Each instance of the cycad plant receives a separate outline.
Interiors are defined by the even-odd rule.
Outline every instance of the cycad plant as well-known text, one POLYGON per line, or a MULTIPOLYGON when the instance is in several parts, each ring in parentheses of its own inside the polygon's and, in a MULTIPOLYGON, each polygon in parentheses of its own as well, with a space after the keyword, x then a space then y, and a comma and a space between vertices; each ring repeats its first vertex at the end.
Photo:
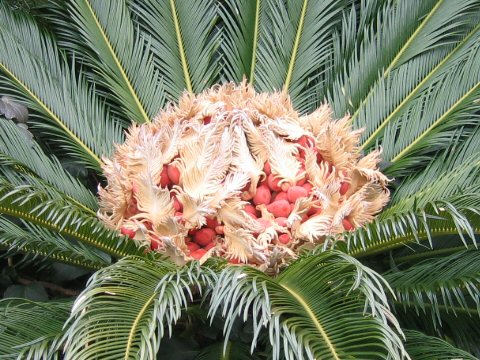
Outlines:
POLYGON ((475 236, 480 232, 480 127, 480 3, 475 0, 57 0, 25 12, 4 1, 0 5, 0 244, 4 258, 0 284, 5 294, 0 304, 0 359, 473 359, 480 354, 480 257, 475 236))

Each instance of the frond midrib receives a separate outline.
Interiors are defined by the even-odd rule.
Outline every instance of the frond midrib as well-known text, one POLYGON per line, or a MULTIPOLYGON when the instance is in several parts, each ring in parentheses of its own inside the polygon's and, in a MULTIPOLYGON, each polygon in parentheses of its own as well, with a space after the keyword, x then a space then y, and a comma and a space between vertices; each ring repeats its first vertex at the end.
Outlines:
POLYGON ((253 84, 254 78, 254 74, 256 62, 257 48, 259 32, 259 24, 260 8, 260 4, 261 0, 256 0, 255 20, 254 31, 254 35, 252 47, 252 53, 250 71, 249 81, 252 85, 253 84))
POLYGON ((300 43, 301 37, 303 30, 304 22, 308 5, 308 0, 303 0, 302 10, 301 13, 295 38, 288 69, 287 71, 283 89, 286 93, 288 91, 292 77, 298 50, 300 43))
POLYGON ((172 17, 174 21, 175 32, 177 37, 178 49, 181 61, 184 78, 185 84, 188 92, 192 93, 193 91, 189 70, 184 46, 178 16, 177 10, 176 9, 175 0, 170 0, 170 5, 171 9, 172 17))
POLYGON ((100 23, 98 18, 91 5, 90 0, 83 0, 87 7, 96 25, 99 30, 106 45, 118 69, 123 80, 132 96, 135 103, 142 116, 145 123, 151 123, 150 119, 143 106, 136 92, 133 87, 131 82, 120 60, 115 52, 113 47, 109 39, 100 23))
MULTIPOLYGON (((391 62, 382 75, 382 78, 384 78, 388 75, 395 65, 395 64, 401 56, 405 52, 407 48, 413 41, 418 34, 428 22, 438 8, 444 0, 440 0, 432 9, 429 13, 422 21, 418 28, 415 31, 408 39, 391 62)), ((357 117, 359 113, 361 108, 372 95, 374 91, 373 85, 368 92, 351 117, 350 122, 351 120, 352 124, 357 117)))
POLYGON ((421 134, 411 143, 407 146, 390 161, 393 163, 397 162, 400 159, 406 154, 417 144, 421 141, 436 127, 444 121, 449 115, 455 111, 457 107, 461 105, 468 97, 480 88, 480 83, 478 83, 468 91, 459 99, 448 109, 421 134))
POLYGON ((480 28, 480 23, 446 56, 424 77, 415 87, 396 107, 382 122, 377 128, 363 143, 360 148, 362 150, 371 145, 371 144, 380 133, 395 116, 396 114, 400 112, 403 108, 418 92, 437 72, 453 55, 457 53, 480 28))
POLYGON ((304 300, 301 296, 286 285, 280 281, 279 285, 290 293, 302 307, 307 313, 310 318, 322 336, 323 339, 327 345, 332 355, 335 360, 340 360, 340 358, 336 351, 335 347, 329 337, 327 333, 316 317, 314 313, 311 309, 308 302, 304 300))
POLYGON ((95 163, 97 168, 101 168, 101 161, 99 157, 80 139, 76 136, 46 104, 22 81, 13 73, 6 67, 7 66, 0 61, 0 68, 14 81, 26 91, 29 96, 34 100, 61 129, 66 132, 68 136, 78 144, 89 156, 95 163))

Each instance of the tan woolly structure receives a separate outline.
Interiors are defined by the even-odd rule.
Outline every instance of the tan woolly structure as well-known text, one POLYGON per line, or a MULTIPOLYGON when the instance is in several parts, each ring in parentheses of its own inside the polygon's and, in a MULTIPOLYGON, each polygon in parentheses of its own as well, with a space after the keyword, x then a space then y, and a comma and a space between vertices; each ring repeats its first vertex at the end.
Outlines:
POLYGON ((131 127, 124 144, 118 145, 112 159, 104 159, 104 171, 109 185, 99 189, 100 199, 99 217, 110 227, 146 244, 153 250, 165 253, 180 265, 194 258, 204 262, 209 256, 224 256, 233 263, 247 263, 263 269, 277 269, 297 254, 300 248, 324 242, 326 236, 338 236, 370 222, 388 201, 387 179, 377 168, 380 152, 375 151, 362 158, 357 146, 361 130, 351 131, 348 117, 333 121, 331 108, 326 103, 309 115, 301 116, 294 110, 288 96, 282 93, 257 94, 249 84, 217 86, 199 95, 185 94, 177 106, 171 105, 149 124, 131 127))

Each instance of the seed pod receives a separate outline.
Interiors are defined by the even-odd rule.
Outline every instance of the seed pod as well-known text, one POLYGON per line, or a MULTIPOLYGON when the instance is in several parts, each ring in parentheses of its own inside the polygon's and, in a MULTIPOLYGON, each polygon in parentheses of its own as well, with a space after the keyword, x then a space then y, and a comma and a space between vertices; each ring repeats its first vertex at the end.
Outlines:
POLYGON ((272 172, 267 178, 268 187, 273 191, 281 191, 281 188, 279 184, 280 179, 274 175, 272 172))
POLYGON ((208 252, 205 249, 201 248, 199 249, 194 251, 189 255, 192 256, 194 259, 199 260, 208 252))
POLYGON ((288 217, 291 211, 290 203, 288 201, 284 200, 277 200, 267 206, 267 210, 271 213, 276 217, 288 217))
POLYGON ((300 186, 292 186, 294 187, 290 187, 287 192, 288 201, 292 202, 290 203, 295 203, 295 201, 299 198, 307 197, 308 195, 308 193, 306 189, 300 186))
POLYGON ((288 244, 291 240, 291 236, 288 234, 281 234, 278 238, 279 242, 283 244, 288 244))
POLYGON ((195 242, 201 246, 205 246, 207 245, 214 240, 216 236, 216 232, 212 229, 208 228, 203 228, 199 230, 193 235, 194 242, 195 242))
POLYGON ((256 205, 264 204, 266 205, 270 203, 271 199, 271 194, 270 190, 267 186, 263 185, 262 185, 257 188, 257 191, 253 198, 253 203, 256 205))

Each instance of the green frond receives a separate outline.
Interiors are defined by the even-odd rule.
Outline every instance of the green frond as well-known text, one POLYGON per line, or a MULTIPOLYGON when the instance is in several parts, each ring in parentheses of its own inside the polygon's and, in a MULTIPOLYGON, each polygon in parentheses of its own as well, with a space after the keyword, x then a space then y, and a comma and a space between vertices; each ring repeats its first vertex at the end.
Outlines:
POLYGON ((92 92, 92 87, 87 84, 83 76, 76 74, 78 70, 70 66, 62 59, 62 55, 49 35, 41 31, 31 18, 12 13, 4 3, 0 7, 0 47, 4 49, 0 54, 0 72, 6 76, 0 77, 2 89, 8 90, 11 95, 22 100, 30 108, 40 115, 34 122, 35 126, 47 133, 54 135, 54 139, 79 161, 95 169, 100 170, 100 157, 104 155, 108 156, 113 151, 113 142, 121 142, 123 138, 120 126, 111 117, 104 105, 92 92))
MULTIPOLYGON (((374 359, 385 359, 388 355, 393 359, 400 359, 404 356, 402 343, 398 335, 390 326, 389 321, 395 321, 388 309, 387 298, 383 288, 388 286, 380 276, 354 259, 343 253, 334 250, 303 257, 289 266, 277 278, 273 278, 256 269, 247 267, 242 268, 228 267, 221 272, 211 293, 210 316, 220 313, 225 320, 226 339, 237 317, 245 319, 252 310, 254 338, 251 350, 254 350, 259 333, 265 326, 272 348, 272 359, 279 359, 283 355, 287 359, 305 359, 324 358, 343 359, 351 357, 374 359)), ((392 327, 398 329, 393 322, 392 327)))
POLYGON ((65 171, 59 161, 54 157, 47 156, 35 141, 27 142, 20 128, 10 121, 0 121, 0 164, 3 166, 8 166, 18 171, 25 171, 42 179, 66 195, 82 204, 93 211, 98 209, 97 201, 94 195, 79 181, 65 171))
POLYGON ((70 4, 71 15, 77 27, 79 33, 95 54, 95 58, 89 57, 88 61, 92 64, 98 76, 98 80, 109 89, 126 115, 134 121, 140 123, 149 122, 159 111, 164 103, 163 87, 159 72, 154 68, 150 51, 151 44, 148 39, 144 39, 138 34, 132 21, 130 12, 125 1, 74 0, 70 4))
POLYGON ((103 223, 94 216, 87 214, 64 198, 53 198, 41 189, 31 186, 13 186, 5 180, 0 178, 0 214, 7 216, 24 220, 85 244, 99 249, 116 257, 122 257, 128 255, 143 255, 145 249, 132 240, 106 228, 103 223))
POLYGON ((416 58, 403 65, 375 84, 371 91, 371 96, 366 100, 366 104, 360 109, 356 118, 355 126, 367 126, 362 139, 364 148, 370 147, 384 132, 387 126, 396 121, 404 114, 408 113, 410 108, 421 100, 421 94, 427 92, 450 76, 452 70, 464 66, 464 62, 470 58, 472 53, 476 48, 480 35, 480 27, 478 24, 460 41, 445 51, 432 51, 416 58))
POLYGON ((26 300, 16 299, 5 299, 0 301, 0 358, 5 359, 29 360, 32 359, 46 359, 53 360, 60 359, 57 349, 58 340, 62 336, 64 323, 68 318, 71 306, 71 302, 34 302, 26 300))
POLYGON ((135 20, 142 31, 142 36, 150 42, 153 59, 156 67, 161 73, 169 100, 176 101, 185 90, 189 92, 198 93, 209 87, 218 80, 219 62, 216 53, 219 44, 220 34, 215 28, 217 20, 216 5, 210 0, 189 1, 167 0, 148 0, 144 1, 128 0, 133 12, 136 16, 135 20))
POLYGON ((329 58, 332 51, 332 36, 336 28, 340 26, 342 17, 342 11, 348 3, 347 1, 292 1, 282 2, 266 0, 259 9, 258 24, 254 25, 257 30, 258 41, 254 43, 253 53, 255 54, 254 71, 250 77, 259 91, 285 90, 290 94, 295 105, 302 110, 307 110, 310 98, 302 95, 321 73, 325 71, 325 61, 329 58))
MULTIPOLYGON (((337 75, 329 100, 333 103, 334 109, 337 116, 341 116, 346 112, 353 113, 352 121, 362 127, 367 125, 366 137, 376 129, 370 130, 368 117, 366 123, 361 123, 356 120, 360 112, 372 108, 366 104, 375 91, 375 83, 381 82, 392 72, 413 59, 432 53, 438 54, 432 63, 423 67, 422 73, 427 72, 429 67, 433 68, 444 56, 444 52, 451 48, 453 43, 460 40, 471 25, 469 15, 475 11, 474 7, 478 5, 474 0, 450 1, 439 0, 421 1, 408 0, 399 2, 389 0, 378 14, 378 21, 368 28, 358 30, 367 32, 365 36, 357 46, 358 52, 346 62, 344 70, 337 75)), ((403 91, 407 87, 403 86, 395 91, 403 91)), ((419 83, 422 77, 417 77, 419 83)))
POLYGON ((227 81, 241 82, 245 77, 249 83, 254 83, 254 77, 256 61, 256 55, 260 23, 260 18, 263 12, 262 9, 265 5, 267 1, 257 0, 227 0, 219 5, 219 13, 223 23, 223 27, 221 33, 221 41, 220 50, 222 54, 222 74, 227 81))
POLYGON ((440 360, 450 360, 455 359, 472 360, 476 360, 477 358, 466 352, 453 346, 447 342, 436 337, 426 335, 420 332, 413 330, 404 330, 404 332, 406 339, 405 347, 412 360, 429 360, 433 359, 440 360))
POLYGON ((414 192, 397 197, 393 197, 392 204, 383 211, 373 222, 358 230, 345 236, 348 244, 349 252, 352 256, 365 256, 395 248, 413 241, 429 240, 430 245, 434 236, 451 235, 458 234, 467 247, 467 241, 465 234, 475 242, 474 235, 480 233, 479 213, 480 205, 480 185, 478 181, 478 174, 479 170, 478 155, 474 155, 462 165, 443 173, 436 178, 426 182, 414 192))
POLYGON ((459 128, 480 125, 477 113, 480 107, 477 102, 480 92, 480 46, 476 45, 468 55, 463 64, 450 71, 443 80, 431 85, 408 110, 405 114, 397 120, 390 123, 386 128, 382 143, 384 147, 384 159, 393 163, 390 169, 390 173, 405 171, 408 167, 420 165, 419 156, 433 150, 437 151, 448 144, 454 134, 459 128))
POLYGON ((136 257, 126 257, 117 263, 94 274, 86 288, 74 304, 64 340, 66 358, 74 360, 95 358, 110 359, 154 359, 160 347, 160 341, 166 329, 171 333, 173 324, 180 318, 182 312, 193 298, 193 291, 200 290, 211 282, 212 273, 201 269, 196 262, 181 268, 166 260, 154 261, 136 257))
POLYGON ((472 313, 466 312, 461 309, 456 311, 456 313, 443 311, 440 314, 442 321, 442 326, 435 328, 431 321, 431 317, 425 316, 420 316, 414 311, 410 309, 405 310, 397 306, 398 317, 401 321, 402 327, 406 329, 417 329, 428 335, 439 337, 456 347, 472 354, 478 358, 480 355, 480 347, 478 341, 480 334, 480 330, 478 326, 479 318, 476 309, 472 309, 472 313))
POLYGON ((229 341, 225 344, 222 342, 216 343, 202 349, 200 353, 193 360, 255 360, 259 358, 255 354, 251 354, 249 346, 239 342, 235 342, 229 341))
POLYGON ((74 265, 97 270, 110 264, 110 259, 97 251, 83 245, 67 239, 57 234, 35 225, 22 221, 23 228, 4 218, 0 217, 0 247, 7 249, 6 256, 16 253, 24 253, 38 257, 46 258, 74 265))
POLYGON ((392 271, 384 275, 396 295, 396 306, 408 308, 414 308, 416 312, 431 313, 432 323, 441 326, 440 310, 456 314, 456 309, 468 310, 473 309, 478 312, 472 316, 480 317, 480 253, 477 249, 469 251, 461 251, 448 256, 425 260, 404 270, 392 271), (425 304, 429 304, 430 309, 425 309, 425 304))

